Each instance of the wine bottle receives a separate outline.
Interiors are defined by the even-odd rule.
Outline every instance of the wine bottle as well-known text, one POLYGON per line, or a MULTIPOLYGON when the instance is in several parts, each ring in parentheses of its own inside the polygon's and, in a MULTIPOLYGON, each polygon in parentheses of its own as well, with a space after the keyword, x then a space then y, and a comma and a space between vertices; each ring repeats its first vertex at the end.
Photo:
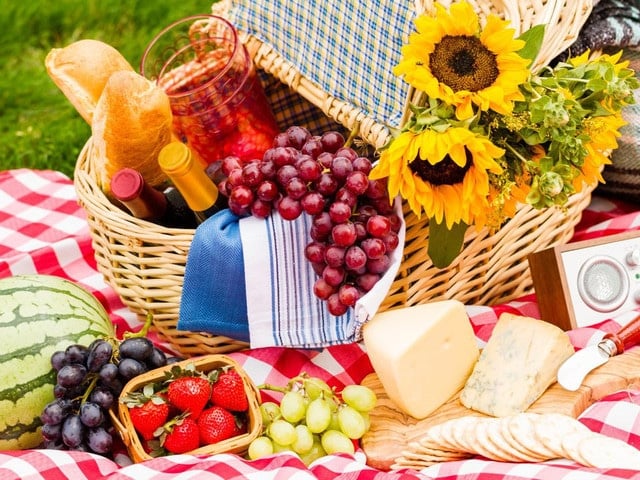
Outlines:
POLYGON ((113 195, 133 216, 171 228, 195 228, 198 222, 193 212, 189 207, 179 191, 174 188, 169 188, 163 192, 149 185, 144 179, 140 172, 131 168, 122 168, 113 175, 110 187, 113 195))
POLYGON ((189 148, 183 142, 175 141, 166 145, 159 153, 158 160, 160 167, 180 192, 200 223, 227 206, 226 198, 219 194, 218 188, 208 176, 203 166, 199 162, 195 161, 189 148))

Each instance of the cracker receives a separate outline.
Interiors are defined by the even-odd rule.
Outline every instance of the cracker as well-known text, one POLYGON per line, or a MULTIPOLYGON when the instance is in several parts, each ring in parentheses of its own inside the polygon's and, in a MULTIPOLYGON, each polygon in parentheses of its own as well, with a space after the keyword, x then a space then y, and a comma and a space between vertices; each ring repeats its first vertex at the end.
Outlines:
POLYGON ((486 421, 478 423, 475 430, 476 442, 476 450, 478 454, 493 460, 507 462, 521 462, 521 457, 515 452, 509 450, 509 446, 505 442, 495 441, 494 437, 500 435, 498 421, 497 419, 491 419, 486 421))
POLYGON ((580 451, 579 444, 586 438, 590 436, 597 435, 595 432, 587 432, 575 431, 563 435, 561 442, 563 452, 563 457, 581 464, 588 467, 592 466, 588 460, 584 458, 580 451))
POLYGON ((431 455, 438 456, 442 458, 450 457, 454 457, 465 454, 464 452, 449 450, 444 448, 440 448, 437 444, 423 437, 419 442, 413 442, 408 446, 416 451, 431 455))
POLYGON ((543 458, 538 454, 532 452, 527 449, 519 439, 515 438, 511 431, 511 423, 513 416, 503 417, 499 421, 500 431, 505 442, 509 445, 509 448, 517 453, 521 457, 522 461, 531 462, 535 463, 541 461, 543 458))
POLYGON ((478 424, 483 421, 483 417, 471 416, 462 417, 452 424, 452 436, 455 443, 459 450, 468 452, 475 453, 475 448, 477 441, 475 437, 475 430, 478 424))
POLYGON ((539 442, 543 443, 555 457, 564 457, 564 451, 562 447, 562 439, 564 435, 574 432, 588 432, 589 430, 586 426, 576 419, 567 415, 556 413, 541 414, 533 423, 534 433, 539 442))
POLYGON ((461 450, 460 446, 454 436, 454 428, 458 427, 458 422, 467 417, 461 417, 455 419, 449 420, 433 427, 428 431, 429 438, 433 439, 443 450, 457 451, 461 450))
POLYGON ((580 458, 586 461, 585 465, 596 468, 626 468, 640 470, 640 451, 634 447, 619 439, 618 439, 601 434, 595 433, 585 435, 578 441, 577 446, 580 458))
POLYGON ((539 440, 535 433, 535 422, 540 420, 540 414, 532 413, 522 413, 512 416, 508 421, 508 427, 509 431, 513 437, 520 445, 521 449, 542 461, 557 457, 556 454, 543 442, 539 440))
POLYGON ((520 462, 527 461, 519 451, 513 448, 505 438, 502 432, 502 419, 496 419, 487 426, 487 434, 489 439, 505 457, 509 462, 520 462))

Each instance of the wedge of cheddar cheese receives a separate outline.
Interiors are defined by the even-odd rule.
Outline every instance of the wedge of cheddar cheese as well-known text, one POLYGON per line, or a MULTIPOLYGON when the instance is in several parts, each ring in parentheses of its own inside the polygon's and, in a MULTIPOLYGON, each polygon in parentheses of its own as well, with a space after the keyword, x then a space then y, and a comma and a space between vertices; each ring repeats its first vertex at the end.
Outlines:
POLYGON ((574 349, 566 332, 551 323, 532 318, 503 313, 496 324, 492 333, 460 395, 460 401, 466 407, 488 415, 501 417, 523 412, 541 396, 556 379, 558 368, 565 360, 574 353, 574 349))
POLYGON ((463 304, 453 299, 404 308, 399 308, 379 313, 363 326, 364 344, 374 369, 387 395, 403 412, 418 419, 426 417, 449 399, 463 387, 479 356, 479 348, 471 325, 463 304))

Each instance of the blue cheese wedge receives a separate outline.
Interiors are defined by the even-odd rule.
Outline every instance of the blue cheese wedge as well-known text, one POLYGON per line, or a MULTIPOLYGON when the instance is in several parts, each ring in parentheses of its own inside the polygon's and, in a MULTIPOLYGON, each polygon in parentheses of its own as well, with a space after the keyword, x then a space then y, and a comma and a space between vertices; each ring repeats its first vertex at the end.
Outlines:
POLYGON ((462 389, 479 356, 479 347, 463 303, 453 300, 447 300, 385 311, 377 314, 363 327, 363 340, 372 365, 386 393, 401 411, 418 419, 423 419, 462 389))
POLYGON ((488 415, 499 417, 511 415, 526 411, 547 389, 555 381, 559 366, 575 351, 566 332, 551 323, 532 318, 503 313, 496 324, 492 333, 460 395, 460 401, 466 407, 488 415))

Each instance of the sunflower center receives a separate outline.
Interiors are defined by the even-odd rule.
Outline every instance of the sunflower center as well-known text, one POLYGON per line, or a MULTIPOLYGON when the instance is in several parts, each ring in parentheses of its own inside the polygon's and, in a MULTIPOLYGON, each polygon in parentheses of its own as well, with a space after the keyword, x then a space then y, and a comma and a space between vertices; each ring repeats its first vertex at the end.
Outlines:
POLYGON ((491 86, 499 76, 499 71, 496 59, 496 55, 486 48, 478 38, 473 36, 453 36, 447 35, 440 40, 429 57, 431 73, 439 82, 447 85, 455 92, 463 90, 475 92, 491 86))
POLYGON ((437 186, 444 185, 451 185, 462 182, 466 173, 471 166, 472 160, 468 149, 466 152, 466 163, 462 168, 458 165, 447 155, 439 162, 434 165, 418 156, 408 165, 411 171, 419 176, 423 180, 437 186))

